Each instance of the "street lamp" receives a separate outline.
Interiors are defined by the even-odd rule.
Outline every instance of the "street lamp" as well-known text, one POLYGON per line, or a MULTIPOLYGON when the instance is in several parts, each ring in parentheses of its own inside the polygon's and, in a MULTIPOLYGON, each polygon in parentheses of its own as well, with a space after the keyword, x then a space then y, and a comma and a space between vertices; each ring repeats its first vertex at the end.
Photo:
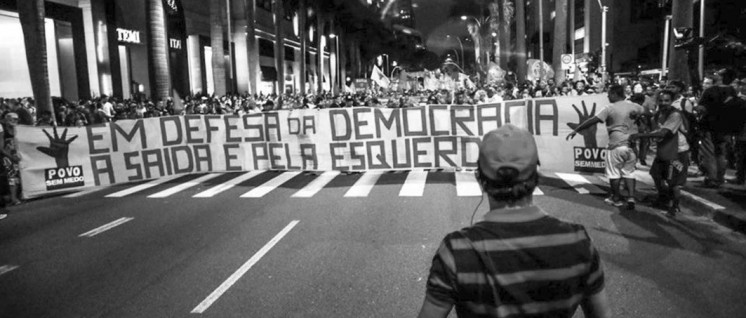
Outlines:
POLYGON ((601 0, 598 0, 599 6, 601 7, 602 13, 602 58, 601 62, 602 76, 604 83, 607 79, 606 64, 606 50, 607 44, 606 40, 607 32, 607 14, 609 7, 602 4, 601 0))
MULTIPOLYGON (((464 61, 464 53, 463 44, 459 37, 457 36, 454 37, 458 42, 460 46, 461 52, 460 58, 461 62, 461 66, 463 70, 465 66, 464 61)), ((451 36, 450 35, 446 35, 446 38, 451 38, 451 36)))

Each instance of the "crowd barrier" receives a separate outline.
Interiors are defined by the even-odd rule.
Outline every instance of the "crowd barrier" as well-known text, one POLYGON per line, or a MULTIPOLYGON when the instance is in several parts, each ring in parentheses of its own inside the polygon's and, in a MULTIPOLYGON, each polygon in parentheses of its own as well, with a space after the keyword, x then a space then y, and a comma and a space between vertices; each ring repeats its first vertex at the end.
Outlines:
POLYGON ((482 105, 437 105, 396 109, 363 107, 334 109, 282 111, 243 115, 191 115, 129 120, 77 128, 17 126, 16 142, 22 159, 20 166, 24 198, 182 174, 260 170, 333 170, 352 171, 456 168, 475 169, 480 138, 483 134, 506 123, 511 123, 533 132, 540 154, 541 169, 556 171, 602 171, 607 135, 603 125, 580 134, 574 140, 566 141, 565 136, 572 131, 571 127, 596 114, 610 103, 604 94, 578 97, 564 97, 509 101, 482 105))

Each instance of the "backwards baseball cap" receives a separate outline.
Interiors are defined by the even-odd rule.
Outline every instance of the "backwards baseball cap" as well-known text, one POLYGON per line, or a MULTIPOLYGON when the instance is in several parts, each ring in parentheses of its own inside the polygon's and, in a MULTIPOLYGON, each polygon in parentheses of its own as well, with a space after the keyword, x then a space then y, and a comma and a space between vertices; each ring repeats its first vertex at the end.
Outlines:
POLYGON ((19 119, 19 117, 17 113, 13 112, 8 112, 5 116, 6 119, 19 119))
POLYGON ((513 184, 529 180, 536 173, 539 162, 537 147, 534 139, 530 132, 511 124, 506 124, 495 130, 488 132, 483 138, 479 148, 479 152, 478 165, 482 175, 490 180, 497 181, 502 178, 497 176, 497 171, 502 168, 512 168, 516 169, 518 173, 516 177, 509 181, 513 184))

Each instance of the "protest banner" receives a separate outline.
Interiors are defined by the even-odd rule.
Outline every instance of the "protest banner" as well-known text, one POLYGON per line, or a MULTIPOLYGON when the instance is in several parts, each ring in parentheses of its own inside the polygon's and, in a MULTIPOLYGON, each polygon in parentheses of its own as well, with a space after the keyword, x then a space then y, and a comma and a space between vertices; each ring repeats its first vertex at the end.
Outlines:
POLYGON ((62 128, 17 126, 17 146, 22 159, 20 166, 24 198, 28 198, 58 192, 192 173, 268 170, 332 170, 351 171, 453 168, 476 169, 478 147, 482 134, 509 122, 533 132, 539 150, 542 170, 555 171, 604 171, 597 159, 604 157, 607 138, 603 125, 581 132, 582 137, 568 142, 564 139, 574 126, 593 116, 609 103, 603 94, 578 97, 545 98, 479 105, 436 105, 395 109, 362 107, 315 110, 278 111, 243 115, 191 115, 116 121, 100 125, 62 128))

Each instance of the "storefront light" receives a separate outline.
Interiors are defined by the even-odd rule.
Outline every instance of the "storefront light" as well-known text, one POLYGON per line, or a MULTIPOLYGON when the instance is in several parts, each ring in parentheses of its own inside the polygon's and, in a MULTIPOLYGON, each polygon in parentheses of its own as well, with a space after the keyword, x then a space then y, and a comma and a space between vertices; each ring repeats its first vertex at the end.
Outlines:
POLYGON ((138 91, 141 93, 143 93, 145 89, 143 84, 139 84, 138 87, 138 91))
POLYGON ((298 14, 296 13, 293 18, 293 23, 294 33, 297 37, 299 34, 299 21, 298 14))

